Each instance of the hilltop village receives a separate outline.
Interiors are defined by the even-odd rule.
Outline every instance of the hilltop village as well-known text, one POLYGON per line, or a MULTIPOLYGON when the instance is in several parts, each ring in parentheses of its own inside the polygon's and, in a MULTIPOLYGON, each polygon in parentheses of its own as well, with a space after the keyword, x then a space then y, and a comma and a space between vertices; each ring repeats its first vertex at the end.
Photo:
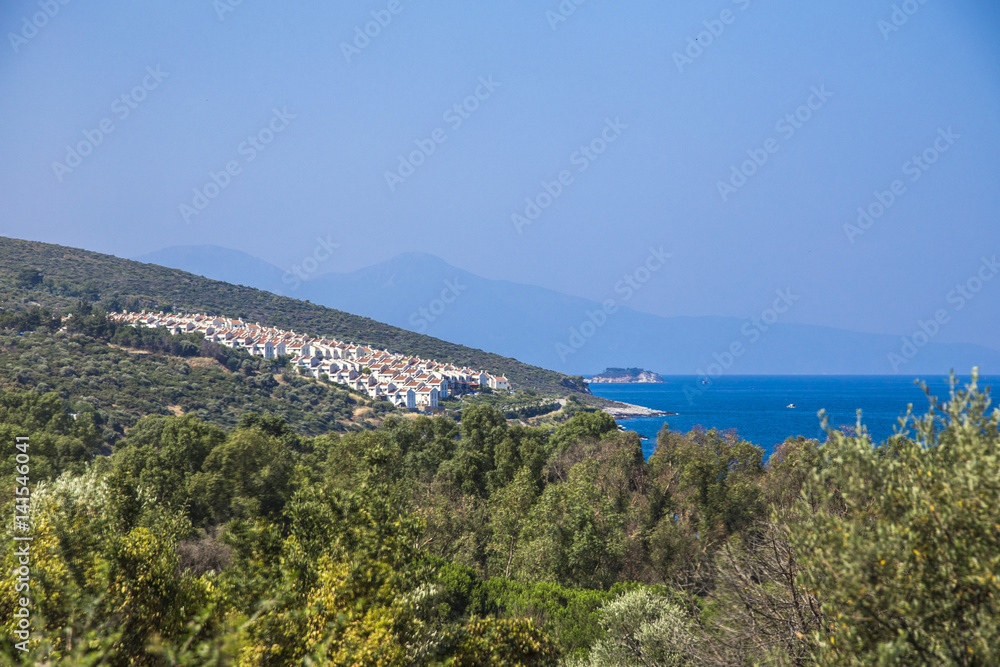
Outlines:
POLYGON ((347 386, 375 399, 386 400, 396 406, 411 409, 436 408, 440 399, 475 392, 487 387, 493 390, 510 390, 510 385, 506 377, 452 365, 344 342, 331 338, 314 338, 281 329, 246 323, 240 320, 200 314, 151 313, 143 312, 109 313, 110 320, 138 327, 163 328, 174 334, 196 333, 213 342, 232 348, 244 349, 251 355, 267 358, 289 356, 294 367, 315 378, 347 386))

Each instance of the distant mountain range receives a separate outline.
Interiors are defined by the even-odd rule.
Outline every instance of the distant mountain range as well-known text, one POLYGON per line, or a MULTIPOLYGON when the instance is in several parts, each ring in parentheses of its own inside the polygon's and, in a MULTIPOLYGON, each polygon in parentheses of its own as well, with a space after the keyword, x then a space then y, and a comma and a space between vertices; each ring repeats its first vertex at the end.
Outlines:
POLYGON ((174 246, 133 259, 175 268, 218 280, 250 286, 320 304, 463 345, 486 350, 570 374, 592 374, 606 367, 641 367, 666 375, 769 374, 946 374, 952 368, 963 374, 978 365, 982 373, 1000 373, 1000 352, 974 344, 928 342, 924 346, 906 345, 900 336, 854 332, 827 327, 792 323, 755 321, 729 317, 663 317, 619 307, 609 314, 600 303, 531 285, 486 279, 452 266, 432 255, 407 252, 384 262, 352 272, 309 275, 319 269, 309 261, 289 272, 242 252, 214 246, 174 246))

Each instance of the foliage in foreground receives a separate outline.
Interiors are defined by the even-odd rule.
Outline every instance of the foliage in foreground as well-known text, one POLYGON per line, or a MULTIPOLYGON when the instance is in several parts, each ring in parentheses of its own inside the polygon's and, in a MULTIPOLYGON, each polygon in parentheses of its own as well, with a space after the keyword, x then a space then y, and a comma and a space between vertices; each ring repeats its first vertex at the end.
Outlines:
POLYGON ((884 664, 931 664, 984 665, 1000 663, 1000 462, 999 410, 990 411, 988 398, 976 389, 975 381, 968 389, 954 391, 949 403, 933 406, 924 417, 910 417, 911 437, 898 436, 880 448, 873 448, 865 436, 850 438, 835 432, 823 448, 823 465, 814 471, 806 489, 820 510, 802 512, 801 520, 792 524, 792 539, 803 565, 800 581, 822 600, 825 622, 815 631, 816 657, 823 664, 866 664, 875 658, 884 664))
MULTIPOLYGON (((784 442, 765 465, 763 451, 728 431, 661 432, 655 454, 645 462, 635 434, 621 434, 603 413, 581 412, 553 430, 508 424, 500 412, 486 405, 466 406, 460 424, 445 418, 389 419, 376 431, 304 437, 279 418, 248 413, 229 431, 191 416, 146 418, 134 426, 109 457, 94 456, 99 440, 94 423, 69 418, 58 396, 24 392, 0 393, 0 431, 32 438, 33 480, 47 480, 33 489, 32 640, 29 655, 3 645, 5 660, 27 664, 188 665, 419 664, 729 665, 996 664, 1000 647, 997 573, 1000 555, 999 413, 974 383, 925 415, 904 419, 910 430, 875 448, 867 438, 831 431, 826 444, 798 437, 784 442)), ((5 550, 0 615, 11 631, 14 553, 5 550)), ((4 478, 0 492, 12 499, 11 479, 4 478)))

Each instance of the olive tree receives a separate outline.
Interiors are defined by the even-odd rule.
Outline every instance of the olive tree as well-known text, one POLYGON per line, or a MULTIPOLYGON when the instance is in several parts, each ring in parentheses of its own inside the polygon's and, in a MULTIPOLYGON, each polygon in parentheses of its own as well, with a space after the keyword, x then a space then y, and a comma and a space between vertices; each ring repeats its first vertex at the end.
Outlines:
POLYGON ((803 507, 802 519, 791 524, 791 542, 801 562, 800 582, 821 600, 824 622, 814 634, 816 660, 821 664, 932 664, 983 665, 1000 663, 1000 506, 999 409, 990 410, 988 393, 978 389, 976 371, 966 389, 958 389, 953 378, 950 400, 940 405, 932 397, 929 412, 920 418, 909 413, 900 422, 913 429, 896 435, 879 448, 873 446, 862 428, 854 438, 832 430, 806 490, 822 501, 818 509, 803 507))

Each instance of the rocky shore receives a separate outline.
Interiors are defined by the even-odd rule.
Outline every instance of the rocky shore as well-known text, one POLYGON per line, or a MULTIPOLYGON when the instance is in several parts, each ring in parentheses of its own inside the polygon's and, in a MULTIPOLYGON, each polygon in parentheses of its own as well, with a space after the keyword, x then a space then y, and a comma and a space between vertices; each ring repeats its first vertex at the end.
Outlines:
POLYGON ((655 410, 641 406, 618 402, 614 402, 612 405, 604 407, 603 411, 609 414, 615 419, 626 419, 638 417, 645 417, 666 416, 678 414, 674 412, 655 410))

